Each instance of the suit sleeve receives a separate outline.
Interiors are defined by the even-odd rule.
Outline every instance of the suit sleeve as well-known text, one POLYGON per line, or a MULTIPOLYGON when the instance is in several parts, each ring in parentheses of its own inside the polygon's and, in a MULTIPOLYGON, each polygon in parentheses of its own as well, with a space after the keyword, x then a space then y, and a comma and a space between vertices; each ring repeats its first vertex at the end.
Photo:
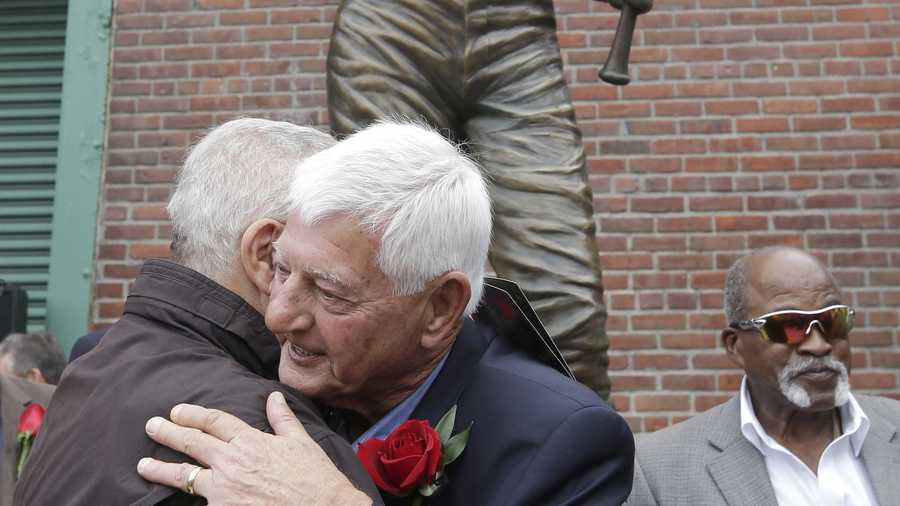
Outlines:
POLYGON ((548 504, 559 506, 591 505, 621 506, 631 493, 634 462, 634 438, 629 428, 621 417, 606 407, 592 406, 574 412, 550 433, 530 464, 517 489, 510 491, 510 498, 505 504, 509 506, 548 504))

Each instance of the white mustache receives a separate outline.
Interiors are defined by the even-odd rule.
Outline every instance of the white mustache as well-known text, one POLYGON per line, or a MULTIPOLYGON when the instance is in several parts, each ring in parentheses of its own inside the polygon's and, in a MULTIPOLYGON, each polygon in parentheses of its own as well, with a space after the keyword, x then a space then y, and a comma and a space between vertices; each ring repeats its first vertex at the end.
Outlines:
POLYGON ((843 377, 849 376, 845 365, 831 355, 827 355, 823 357, 801 357, 796 359, 792 359, 782 371, 780 375, 782 379, 788 380, 801 374, 820 369, 831 369, 843 377))

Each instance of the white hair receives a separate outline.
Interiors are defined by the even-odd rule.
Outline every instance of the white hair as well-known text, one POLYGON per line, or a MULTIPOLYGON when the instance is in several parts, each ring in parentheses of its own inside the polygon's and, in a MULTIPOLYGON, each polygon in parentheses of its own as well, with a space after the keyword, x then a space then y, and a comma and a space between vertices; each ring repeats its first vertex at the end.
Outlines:
POLYGON ((294 170, 304 157, 335 144, 331 137, 312 128, 257 118, 244 118, 228 122, 210 131, 190 152, 179 175, 175 189, 167 208, 173 224, 173 256, 176 261, 220 282, 233 267, 239 257, 240 237, 251 223, 262 218, 272 218, 285 222, 288 209, 287 196, 294 170))
POLYGON ((365 231, 380 238, 377 265, 391 283, 395 295, 411 295, 424 289, 428 282, 447 272, 460 271, 468 277, 472 293, 465 312, 468 317, 477 307, 483 291, 484 267, 491 238, 491 206, 487 186, 479 167, 456 146, 431 129, 411 122, 382 121, 360 131, 332 147, 312 156, 302 163, 290 189, 291 212, 309 227, 336 216, 345 215, 356 219, 365 231))

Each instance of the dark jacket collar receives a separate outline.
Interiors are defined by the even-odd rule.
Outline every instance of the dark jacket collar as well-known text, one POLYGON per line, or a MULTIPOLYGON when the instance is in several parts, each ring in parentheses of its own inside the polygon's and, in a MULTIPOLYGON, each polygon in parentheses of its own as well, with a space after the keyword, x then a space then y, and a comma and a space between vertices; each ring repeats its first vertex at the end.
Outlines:
POLYGON ((440 419, 459 399, 472 377, 471 373, 474 367, 479 361, 496 335, 485 327, 479 325, 470 318, 465 318, 460 332, 440 373, 409 419, 427 419, 434 427, 440 419))
POLYGON ((181 333, 190 338, 202 338, 225 350, 243 365, 256 374, 269 379, 277 379, 277 368, 280 355, 280 348, 276 338, 265 326, 264 317, 239 296, 198 272, 170 261, 154 259, 146 261, 126 301, 125 312, 150 317, 190 331, 181 333))

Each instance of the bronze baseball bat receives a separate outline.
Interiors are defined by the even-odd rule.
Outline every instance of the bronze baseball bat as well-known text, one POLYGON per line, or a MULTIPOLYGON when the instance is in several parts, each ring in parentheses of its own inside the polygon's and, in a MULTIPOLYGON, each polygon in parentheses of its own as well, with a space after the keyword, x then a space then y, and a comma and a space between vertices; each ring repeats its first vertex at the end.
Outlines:
POLYGON ((652 8, 652 0, 623 0, 621 7, 621 11, 618 24, 606 63, 600 71, 598 76, 604 81, 616 85, 627 85, 630 81, 628 70, 630 52, 637 16, 647 12, 652 8))

